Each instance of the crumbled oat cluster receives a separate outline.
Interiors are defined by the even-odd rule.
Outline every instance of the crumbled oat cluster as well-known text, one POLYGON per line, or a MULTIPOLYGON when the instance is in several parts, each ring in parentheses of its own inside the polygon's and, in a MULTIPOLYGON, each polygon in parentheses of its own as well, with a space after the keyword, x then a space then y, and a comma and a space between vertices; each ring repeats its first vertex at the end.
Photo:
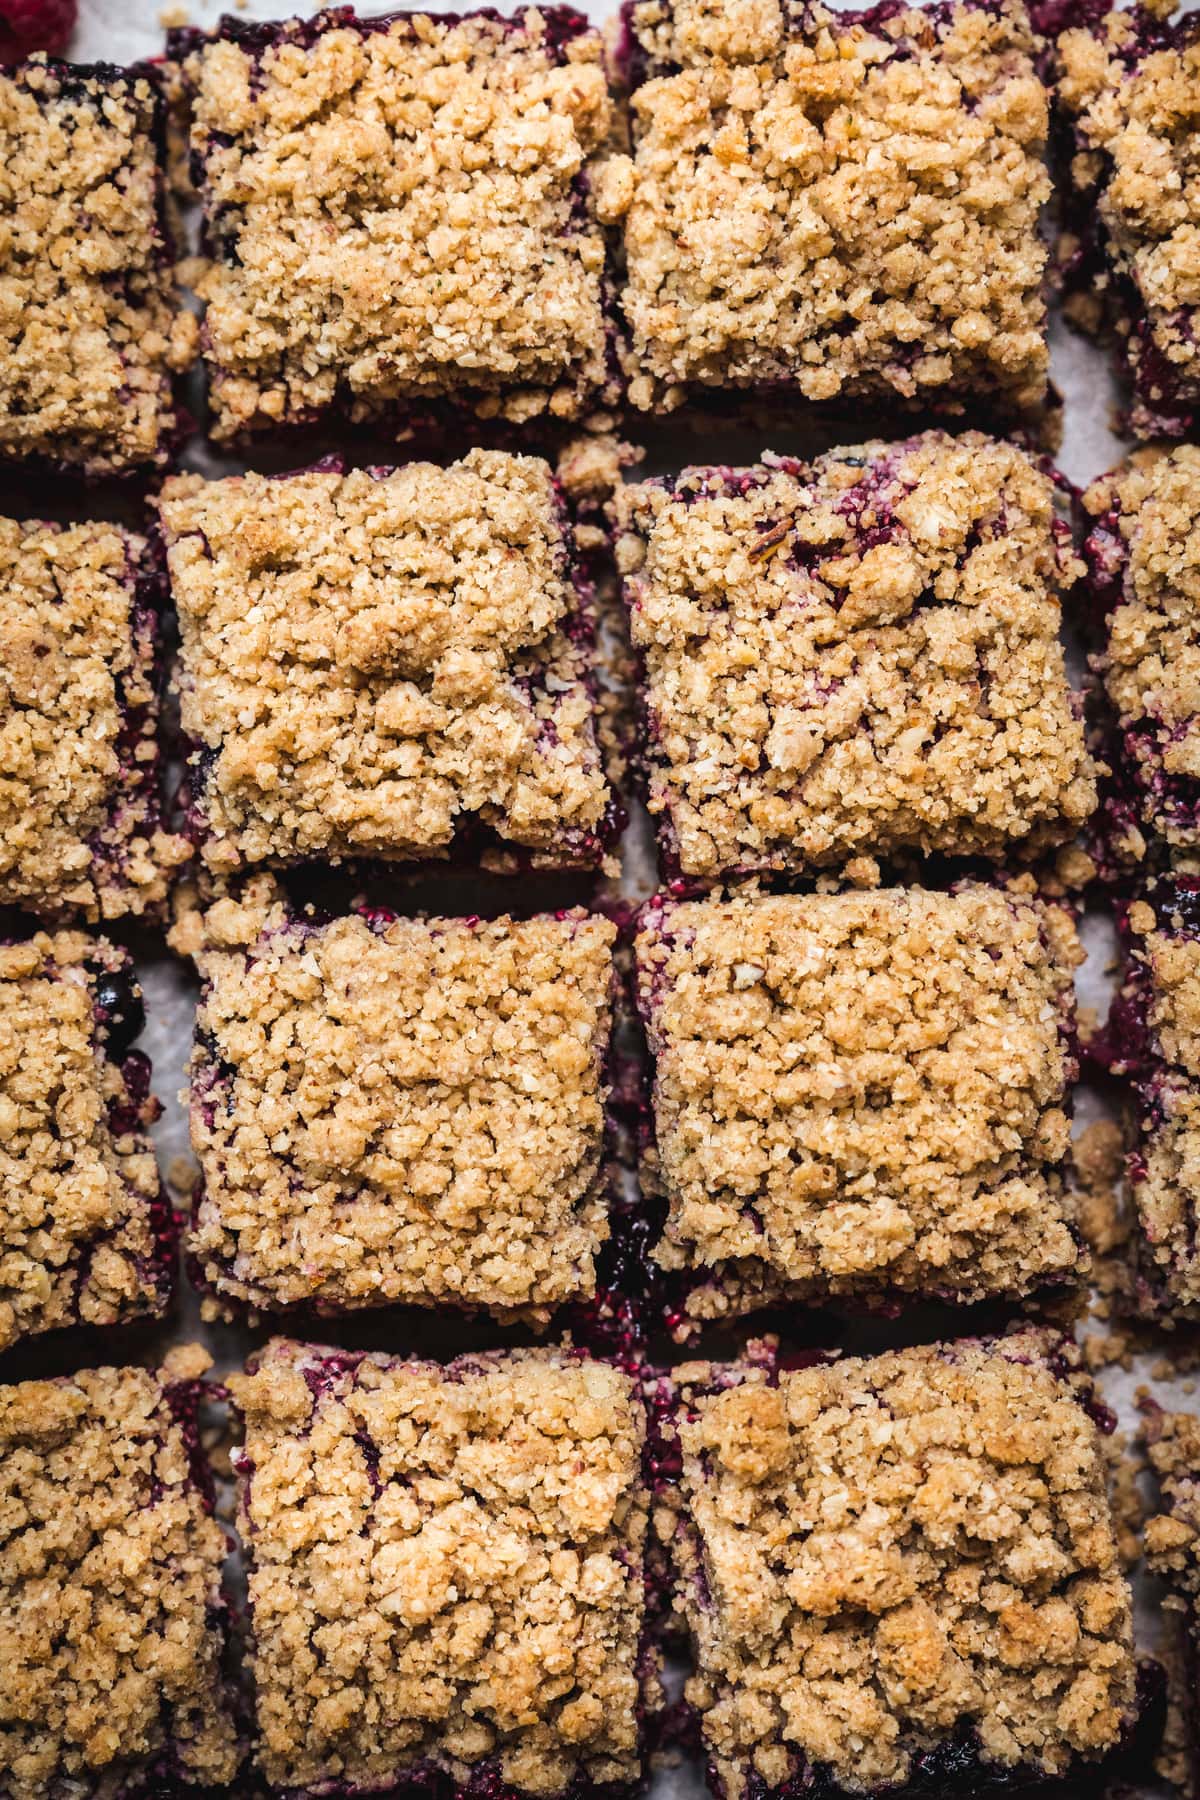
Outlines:
POLYGON ((0 662, 0 902, 37 913, 109 919, 160 908, 166 897, 168 872, 188 855, 187 842, 160 829, 155 654, 156 612, 147 592, 150 575, 145 541, 108 524, 90 523, 65 527, 0 518, 0 624, 5 652, 0 662))
POLYGON ((1057 39, 1058 99, 1071 130, 1073 154, 1069 166, 1067 264, 1072 316, 1085 327, 1112 332, 1132 377, 1134 402, 1128 422, 1137 436, 1185 435, 1200 419, 1200 30, 1194 12, 1168 25, 1169 4, 1114 10, 1096 23, 1069 28, 1057 39))
POLYGON ((766 1345, 751 1345, 746 1362, 723 1367, 696 1363, 677 1371, 682 1481, 665 1495, 680 1598, 693 1638, 698 1670, 687 1687, 723 1792, 733 1800, 775 1789, 815 1764, 855 1794, 903 1784, 920 1755, 964 1734, 986 1770, 1028 1768, 1048 1774, 1101 1756, 1115 1745, 1134 1712, 1131 1602, 1117 1552, 1099 1434, 1065 1368, 1068 1347, 1046 1333, 1027 1331, 1000 1341, 969 1340, 773 1373, 766 1345))
POLYGON ((104 1325, 165 1308, 171 1290, 173 1247, 148 1127, 157 1114, 144 1057, 125 1058, 140 1021, 140 1001, 129 955, 103 940, 64 932, 0 944, 0 1349, 22 1336, 72 1324, 104 1325))
POLYGON ((271 1787, 383 1791, 407 1775, 439 1769, 463 1781, 483 1764, 523 1795, 553 1796, 577 1785, 635 1782, 641 1769, 638 1716, 647 1670, 642 1645, 647 1498, 640 1473, 645 1419, 629 1375, 566 1350, 520 1350, 463 1358, 446 1365, 314 1349, 276 1339, 231 1386, 245 1420, 245 1450, 239 1461, 241 1525, 248 1552, 259 1765, 271 1787))
POLYGON ((658 816, 667 861, 690 875, 832 864, 865 852, 887 856, 905 848, 999 857, 1067 839, 1094 808, 1095 783, 1059 640, 1060 590, 1082 572, 1057 521, 1052 480, 1017 447, 970 432, 957 439, 932 431, 898 444, 833 451, 809 465, 770 455, 750 469, 702 468, 624 488, 616 494, 617 547, 634 638, 645 668, 650 810, 658 816))
POLYGON ((136 1791, 150 1774, 205 1787, 232 1780, 239 1758, 221 1684, 220 1575, 226 1540, 206 1504, 192 1470, 194 1387, 179 1375, 204 1370, 208 1358, 194 1349, 175 1351, 159 1375, 134 1368, 90 1368, 65 1381, 27 1381, 0 1389, 0 1606, 5 1687, 0 1705, 0 1791, 7 1800, 67 1800, 83 1794, 110 1797, 136 1791))
POLYGON ((451 398, 479 415, 522 421, 541 412, 572 418, 607 390, 610 330, 605 309, 605 242, 592 197, 612 119, 598 35, 572 10, 551 6, 506 20, 480 13, 443 19, 425 14, 359 21, 342 9, 277 26, 244 26, 226 18, 211 37, 188 31, 172 37, 191 97, 191 155, 200 188, 209 263, 196 289, 205 303, 205 347, 218 442, 337 408, 352 420, 405 418, 451 398))
POLYGON ((1085 547, 1098 609, 1107 613, 1105 649, 1099 663, 1113 716, 1112 755, 1121 789, 1129 793, 1134 854, 1158 837, 1174 848, 1195 849, 1200 843, 1200 448, 1188 446, 1139 450, 1125 464, 1094 482, 1083 497, 1094 522, 1085 547))
POLYGON ((951 895, 900 889, 818 896, 733 895, 683 903, 653 902, 637 942, 640 999, 655 1062, 653 1179, 665 1189, 670 1209, 657 1260, 695 1282, 688 1309, 703 1315, 738 1311, 783 1295, 798 1299, 814 1292, 935 1293, 967 1301, 1073 1279, 1086 1264, 1062 1182, 1072 1078, 1073 967, 1083 959, 1073 927, 1063 910, 999 889, 971 886, 951 895))
POLYGON ((1034 63, 1035 40, 1021 0, 911 8, 886 4, 844 16, 819 4, 799 7, 772 0, 634 0, 628 16, 633 39, 633 161, 608 168, 601 202, 623 212, 628 279, 621 301, 631 329, 631 401, 640 408, 677 406, 692 389, 796 389, 805 400, 827 402, 867 395, 930 404, 989 402, 1005 411, 1032 411, 1045 399, 1048 366, 1038 214, 1051 189, 1043 163, 1049 103, 1034 63))
POLYGON ((182 727, 192 744, 192 799, 204 862, 218 874, 255 864, 355 857, 420 860, 448 853, 457 833, 478 824, 544 863, 595 863, 607 828, 608 791, 596 737, 590 620, 575 568, 573 535, 548 466, 541 459, 474 450, 446 469, 419 462, 391 471, 315 469, 280 479, 248 474, 212 482, 190 474, 168 480, 158 503, 182 637, 179 687, 182 727))
POLYGON ((331 1311, 386 1302, 466 1306, 544 1324, 554 1307, 595 1292, 595 1254, 608 1235, 602 1165, 614 926, 581 910, 519 922, 345 917, 319 927, 303 923, 267 897, 260 903, 218 902, 205 918, 206 947, 196 956, 203 982, 191 1076, 192 1139, 205 1176, 188 1247, 217 1297, 271 1310, 309 1302, 331 1311))
POLYGON ((1152 1466, 1158 1476, 1164 1511, 1146 1520, 1144 1539, 1149 1568, 1176 1590, 1188 1594, 1194 1608, 1200 1593, 1200 1417, 1188 1412, 1167 1413, 1151 1403, 1145 1409, 1144 1433, 1152 1466))
POLYGON ((190 364, 195 351, 196 321, 176 303, 159 155, 163 105, 154 71, 64 65, 38 57, 0 74, 0 459, 38 458, 100 474, 165 463, 179 428, 171 378, 190 364))

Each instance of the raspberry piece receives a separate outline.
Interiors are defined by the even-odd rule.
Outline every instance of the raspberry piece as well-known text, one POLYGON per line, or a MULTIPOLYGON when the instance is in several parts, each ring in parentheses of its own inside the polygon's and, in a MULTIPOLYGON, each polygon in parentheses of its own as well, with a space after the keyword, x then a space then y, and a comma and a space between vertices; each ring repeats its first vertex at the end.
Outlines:
POLYGON ((36 51, 59 52, 65 48, 76 23, 79 0, 0 0, 0 63, 13 62, 36 51))

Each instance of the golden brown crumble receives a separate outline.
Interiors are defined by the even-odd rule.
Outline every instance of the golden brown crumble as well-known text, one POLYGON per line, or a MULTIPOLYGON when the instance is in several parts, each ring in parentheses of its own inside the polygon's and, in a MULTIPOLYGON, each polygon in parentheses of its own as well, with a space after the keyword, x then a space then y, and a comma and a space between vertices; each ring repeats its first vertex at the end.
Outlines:
POLYGON ((1038 214, 1051 189, 1042 160, 1048 121, 1047 97, 1034 65, 1035 40, 1021 0, 924 11, 876 9, 847 23, 819 4, 789 13, 780 0, 637 0, 630 21, 650 78, 633 91, 634 162, 607 171, 608 207, 624 213, 628 280, 622 303, 632 331, 630 396, 637 407, 677 406, 690 388, 794 386, 806 400, 826 402, 865 394, 944 404, 989 397, 1012 411, 1035 410, 1045 397, 1048 367, 1038 214))
POLYGON ((475 16, 450 24, 424 14, 361 25, 295 22, 256 50, 252 32, 185 38, 184 72, 192 97, 191 149, 200 166, 211 260, 196 289, 205 303, 205 347, 219 442, 338 405, 354 422, 456 397, 482 415, 574 417, 606 390, 608 342, 604 295, 605 244, 590 193, 612 118, 597 33, 583 29, 557 46, 545 15, 530 7, 511 22, 475 16))
POLYGON ((130 1094, 119 1064, 107 1058, 94 1016, 98 983, 107 970, 131 977, 127 956, 102 940, 66 932, 0 945, 0 1349, 24 1335, 80 1322, 97 1326, 164 1309, 170 1282, 156 1243, 154 1210, 161 1204, 159 1175, 147 1129, 155 1114, 155 1103, 130 1094))
POLYGON ((154 615, 136 604, 136 587, 146 551, 145 541, 104 523, 65 527, 0 518, 0 625, 4 646, 0 678, 0 902, 39 912, 109 919, 160 907, 166 896, 168 871, 188 856, 187 844, 158 826, 154 615))
POLYGON ((446 853, 459 827, 477 817, 509 843, 529 847, 542 861, 596 861, 608 796, 595 733, 588 644, 580 640, 572 535, 548 466, 541 459, 474 450, 446 469, 419 462, 387 473, 312 471, 277 479, 248 474, 211 482, 190 474, 167 481, 159 505, 182 638, 179 684, 182 726, 193 745, 193 799, 202 820, 204 862, 218 874, 260 862, 361 856, 415 860, 446 853))
POLYGON ((247 1424, 240 1467, 243 1534, 251 1559, 249 1581, 260 1766, 272 1786, 306 1787, 329 1780, 376 1792, 416 1765, 432 1765, 461 1780, 479 1763, 495 1761, 502 1781, 531 1796, 559 1794, 577 1777, 597 1783, 632 1781, 641 1767, 638 1740, 646 1498, 640 1469, 645 1418, 628 1375, 559 1350, 500 1352, 439 1365, 324 1351, 276 1339, 231 1387, 247 1424))
POLYGON ((94 474, 165 462, 177 425, 171 377, 191 364, 196 344, 196 319, 178 308, 162 215, 163 181, 157 154, 161 104, 153 76, 146 71, 74 68, 36 58, 0 75, 0 456, 79 464, 94 474))
POLYGON ((932 431, 903 443, 834 451, 807 466, 775 457, 747 470, 691 469, 674 481, 626 486, 616 497, 618 545, 634 641, 645 661, 650 748, 649 807, 664 820, 666 847, 687 874, 819 865, 906 848, 997 856, 1069 838, 1095 805, 1094 772, 1069 688, 1059 638, 1060 592, 1081 570, 1056 528, 1054 485, 1017 447, 973 433, 954 438, 932 431))
POLYGON ((167 1370, 158 1377, 136 1368, 99 1368, 62 1381, 29 1381, 0 1389, 0 1611, 3 1615, 4 1698, 0 1705, 0 1781, 6 1800, 64 1800, 84 1793, 107 1797, 126 1792, 125 1782, 165 1759, 189 1785, 231 1781, 238 1761, 234 1728, 225 1707, 220 1676, 220 1637, 212 1624, 226 1542, 191 1476, 185 1432, 172 1407, 167 1370))
POLYGON ((1172 1587, 1196 1600, 1200 1590, 1200 1418, 1189 1412, 1165 1412, 1152 1404, 1146 1410, 1144 1429, 1151 1464, 1158 1476, 1165 1511, 1147 1520, 1144 1536, 1149 1567, 1172 1587))
POLYGON ((655 1063, 654 1114, 659 1172, 671 1206, 658 1258, 667 1269, 687 1269, 700 1285, 688 1304, 699 1313, 739 1311, 777 1296, 825 1291, 942 1292, 970 1300, 1072 1279, 1087 1266, 1061 1176, 1070 1138, 1066 1107, 1075 1065, 1065 1036, 1073 1007, 1072 970, 1082 958, 1073 926, 1061 910, 983 886, 948 895, 901 889, 811 897, 742 894, 653 907, 637 942, 640 995, 655 1063))
POLYGON ((218 1296, 272 1309, 311 1301, 335 1309, 393 1301, 474 1306, 544 1324, 555 1306, 595 1292, 594 1256, 608 1234, 601 1159, 614 926, 581 910, 554 917, 484 921, 343 918, 317 928, 289 919, 284 906, 264 894, 249 905, 220 901, 206 916, 207 945, 196 958, 204 984, 192 1064, 191 1135, 205 1175, 189 1247, 218 1296))
POLYGON ((1049 1334, 1027 1331, 1000 1341, 966 1340, 780 1373, 771 1386, 756 1345, 742 1366, 691 1365, 675 1374, 684 1395, 678 1429, 683 1458, 672 1544, 698 1668, 688 1695, 702 1713, 706 1746, 730 1800, 743 1800, 757 1779, 773 1789, 808 1762, 826 1766, 853 1791, 904 1782, 915 1756, 969 1726, 985 1763, 1055 1772, 1114 1747, 1134 1708, 1131 1600, 1119 1564, 1099 1435, 1073 1388, 1047 1366, 1059 1347, 1049 1334))

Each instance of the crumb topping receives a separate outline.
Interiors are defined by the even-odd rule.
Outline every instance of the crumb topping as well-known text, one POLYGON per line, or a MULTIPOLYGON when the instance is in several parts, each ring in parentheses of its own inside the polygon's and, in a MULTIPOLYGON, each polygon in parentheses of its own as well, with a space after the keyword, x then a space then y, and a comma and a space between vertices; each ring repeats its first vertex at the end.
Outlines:
POLYGON ((678 1428, 683 1463, 673 1546, 699 1667, 688 1694, 702 1712, 706 1744, 730 1800, 781 1784, 809 1763, 824 1766, 855 1792, 904 1783, 918 1754, 968 1728, 985 1763, 1055 1773, 1113 1747, 1134 1709, 1131 1597, 1121 1572, 1098 1433, 1071 1386, 1051 1371, 1049 1335, 1028 1331, 1001 1341, 969 1340, 782 1372, 771 1386, 761 1364, 685 1368, 678 1428))
POLYGON ((652 907, 637 943, 640 994, 655 1062, 654 1115, 659 1172, 671 1205, 658 1259, 666 1268, 686 1268, 758 1303, 772 1292, 934 1290, 973 1300, 1071 1278, 1084 1263, 1061 1176, 1070 1137, 1066 1106, 1076 1067, 1067 1036, 1073 1015, 1072 969, 1083 959, 1072 923, 1062 910, 990 888, 969 887, 952 895, 902 889, 803 897, 748 894, 652 907))
POLYGON ((594 1256, 608 1234, 601 1165, 614 926, 582 911, 518 922, 342 918, 318 929, 288 920, 278 904, 257 921, 232 902, 207 914, 208 947, 196 957, 204 984, 192 1068, 192 1138, 205 1175, 189 1247, 217 1294, 273 1309, 313 1301, 330 1308, 394 1301, 475 1306, 544 1324, 554 1306, 595 1291, 594 1256))
POLYGON ((1046 257, 1037 220, 1051 189, 1042 160, 1048 121, 1047 96, 1034 65, 1035 40, 1020 0, 914 8, 879 6, 845 19, 821 5, 785 8, 779 0, 635 0, 630 22, 649 77, 632 95, 634 152, 625 221, 628 280, 622 301, 632 332, 632 400, 640 407, 679 405, 689 386, 795 386, 808 401, 828 401, 869 394, 936 403, 954 395, 991 396, 1013 410, 1035 409, 1045 396, 1048 362, 1041 281, 1046 257))
POLYGON ((0 518, 0 624, 6 645, 0 679, 0 902, 50 914, 78 913, 92 919, 143 913, 165 902, 168 872, 187 856, 187 844, 159 826, 155 614, 139 603, 138 586, 146 571, 146 542, 110 525, 93 523, 64 527, 0 518))
POLYGON ((159 1177, 148 1130, 158 1108, 146 1090, 132 1090, 121 1063, 110 1059, 95 1015, 102 985, 116 973, 134 993, 130 957, 104 941, 66 932, 0 945, 0 1349, 23 1335, 79 1322, 97 1326, 164 1308, 170 1285, 156 1243, 155 1214, 161 1203, 159 1177))
POLYGON ((1059 643, 1060 591, 1082 571, 1057 523, 1053 482, 1016 447, 971 432, 955 439, 933 431, 896 445, 878 443, 829 453, 808 466, 774 456, 749 469, 690 469, 677 479, 625 487, 616 497, 618 552, 636 645, 646 666, 650 810, 665 819, 667 849, 684 873, 709 877, 737 870, 816 866, 904 848, 996 856, 1069 838, 1095 805, 1095 781, 1059 643))
POLYGON ((221 1784, 234 1778, 238 1760, 233 1724, 225 1708, 220 1681, 219 1583, 226 1542, 191 1475, 187 1437, 169 1384, 137 1368, 100 1368, 60 1381, 28 1381, 0 1389, 0 1637, 4 1652, 4 1699, 0 1706, 0 1756, 6 1800, 63 1800, 80 1793, 114 1794, 163 1759, 190 1784, 221 1784))
POLYGON ((506 20, 479 14, 446 21, 423 14, 357 23, 334 12, 262 31, 223 26, 209 39, 186 33, 183 63, 192 103, 191 153, 200 178, 210 261, 196 288, 206 305, 205 338, 218 442, 339 405, 354 422, 456 394, 480 413, 521 420, 543 411, 572 418, 605 387, 608 331, 604 305, 605 245, 591 196, 593 165, 612 124, 599 38, 575 16, 552 7, 506 20))
POLYGON ((1151 1404, 1145 1408, 1144 1428, 1150 1461, 1158 1477, 1165 1511, 1146 1520, 1144 1538, 1149 1568, 1173 1588, 1188 1594, 1194 1601, 1200 1588, 1200 1418, 1189 1412, 1168 1413, 1151 1404))
POLYGON ((251 1561, 249 1588, 262 1772, 272 1785, 293 1788, 336 1782, 375 1792, 430 1764, 461 1781, 480 1763, 495 1765, 500 1781, 530 1795, 559 1795, 576 1776, 597 1784, 634 1782, 640 1773, 638 1710, 646 1501, 640 1465, 645 1419, 628 1375, 561 1350, 499 1352, 446 1365, 326 1352, 276 1340, 231 1387, 246 1423, 245 1452, 239 1459, 241 1518, 251 1561))
POLYGON ((157 162, 162 100, 149 72, 67 66, 38 56, 0 74, 0 456, 81 464, 93 474, 164 462, 177 426, 170 377, 190 364, 195 350, 196 320, 178 308, 163 214, 163 177, 157 162))
POLYGON ((357 856, 417 860, 446 852, 459 828, 474 819, 552 861, 595 861, 608 798, 596 737, 590 680, 591 632, 575 570, 573 537, 547 465, 539 459, 475 450, 446 470, 421 462, 388 472, 312 470, 282 479, 249 474, 213 482, 188 474, 167 481, 159 505, 182 640, 179 686, 182 726, 192 743, 193 795, 203 833, 200 853, 215 873, 259 863, 357 856))

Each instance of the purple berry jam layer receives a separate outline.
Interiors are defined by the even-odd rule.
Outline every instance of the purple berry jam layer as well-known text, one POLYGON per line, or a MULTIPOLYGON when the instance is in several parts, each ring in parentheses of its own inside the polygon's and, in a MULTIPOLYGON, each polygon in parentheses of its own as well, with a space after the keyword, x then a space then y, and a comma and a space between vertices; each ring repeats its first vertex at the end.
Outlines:
POLYGON ((447 1365, 318 1349, 276 1339, 229 1385, 245 1422, 245 1448, 236 1454, 242 1535, 247 1550, 259 1769, 272 1791, 290 1796, 431 1792, 504 1800, 521 1796, 631 1799, 644 1770, 644 1721, 661 1699, 646 1632, 646 1420, 633 1377, 568 1349, 522 1350, 461 1358, 447 1365))
POLYGON ((6 1800, 70 1800, 84 1795, 116 1800, 218 1786, 233 1780, 240 1757, 221 1669, 225 1618, 220 1581, 227 1540, 212 1514, 208 1480, 197 1446, 196 1416, 208 1355, 194 1346, 174 1349, 161 1372, 109 1367, 86 1370, 67 1380, 28 1381, 0 1389, 0 1608, 4 1617, 4 1702, 0 1728, 0 1792, 6 1800))
POLYGON ((777 1360, 768 1340, 731 1365, 693 1363, 675 1372, 679 1406, 663 1437, 675 1441, 678 1478, 656 1490, 655 1517, 668 1523, 680 1607, 688 1623, 697 1669, 687 1696, 700 1719, 712 1790, 722 1800, 767 1800, 767 1796, 940 1795, 1017 1791, 1083 1766, 1093 1795, 1101 1791, 1101 1769, 1135 1729, 1139 1699, 1132 1642, 1131 1597, 1119 1557, 1094 1402, 1073 1348, 1055 1334, 1027 1329, 1001 1340, 969 1340, 799 1367, 777 1360))
POLYGON ((0 1349, 27 1335, 74 1325, 101 1326, 167 1310, 173 1287, 176 1243, 173 1216, 162 1186, 148 1130, 160 1109, 150 1090, 150 1062, 132 1046, 144 1022, 142 999, 128 954, 102 939, 62 931, 0 945, 0 1349))
POLYGON ((592 601, 561 492, 544 460, 475 449, 446 469, 419 462, 394 470, 312 469, 277 479, 251 474, 213 481, 185 475, 166 482, 158 506, 182 640, 177 679, 183 731, 190 744, 190 817, 204 865, 218 876, 261 864, 368 859, 421 862, 454 855, 461 837, 481 830, 537 867, 595 866, 612 834, 613 810, 598 740, 592 601))
POLYGON ((624 10, 625 75, 632 84, 633 154, 606 169, 602 203, 623 216, 627 280, 621 299, 629 327, 630 399, 640 409, 668 410, 701 395, 739 389, 827 404, 871 400, 952 411, 985 405, 1002 414, 1034 414, 1046 399, 1048 362, 1042 282, 1046 256, 1037 221, 1050 187, 1043 160, 1050 108, 1036 65, 1037 41, 1020 0, 907 7, 892 0, 852 13, 774 0, 627 0, 624 10))
POLYGON ((65 527, 0 518, 0 617, 6 652, 0 679, 0 904, 51 918, 109 919, 162 912, 171 870, 189 855, 188 842, 161 829, 160 792, 158 635, 162 585, 146 541, 108 524, 90 523, 65 527))
POLYGON ((1062 592, 1082 572, 1058 512, 1054 479, 1015 446, 971 432, 957 438, 930 431, 901 443, 832 451, 809 465, 774 455, 749 468, 696 468, 619 490, 615 502, 618 553, 635 646, 643 661, 648 805, 657 818, 667 872, 709 880, 734 872, 808 869, 909 850, 995 858, 1037 852, 1071 837, 1095 806, 1095 780, 1059 637, 1062 592))
POLYGON ((351 424, 374 420, 402 435, 432 409, 519 425, 540 415, 565 421, 616 395, 614 336, 597 188, 612 118, 599 36, 573 8, 553 5, 502 19, 493 11, 358 19, 349 6, 269 27, 225 17, 211 35, 188 29, 170 35, 190 103, 190 165, 203 210, 206 268, 196 288, 205 305, 202 345, 209 370, 213 438, 221 443, 332 414, 351 424))
POLYGON ((615 982, 612 923, 580 910, 525 919, 402 919, 381 910, 318 924, 292 915, 261 878, 240 901, 220 901, 203 917, 195 956, 203 984, 191 1068, 191 1136, 205 1178, 194 1211, 188 1248, 199 1278, 219 1301, 272 1312, 307 1305, 327 1314, 387 1303, 474 1309, 544 1327, 557 1308, 596 1295, 596 1256, 609 1234, 605 1188, 607 1063, 615 982))
POLYGON ((195 317, 180 308, 174 282, 175 247, 166 221, 164 164, 165 108, 159 73, 150 67, 73 66, 38 56, 0 73, 0 131, 6 148, 0 172, 0 214, 6 222, 0 249, 0 459, 75 469, 94 477, 166 464, 185 428, 173 396, 174 381, 194 360, 197 333, 195 317))

